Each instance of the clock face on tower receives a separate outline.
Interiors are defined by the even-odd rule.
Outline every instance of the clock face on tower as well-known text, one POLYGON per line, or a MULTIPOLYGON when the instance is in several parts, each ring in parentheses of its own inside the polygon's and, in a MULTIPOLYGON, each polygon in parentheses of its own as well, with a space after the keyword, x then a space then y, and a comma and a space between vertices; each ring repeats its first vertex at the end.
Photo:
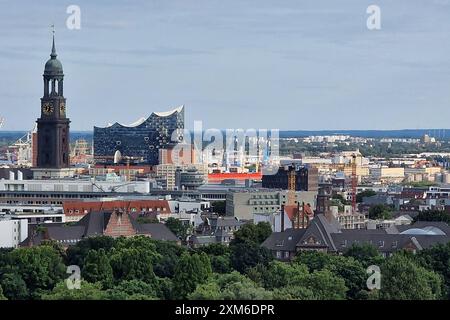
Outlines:
POLYGON ((63 114, 65 113, 65 103, 61 103, 60 106, 60 113, 63 114))
POLYGON ((45 103, 43 106, 43 113, 47 115, 51 115, 52 114, 54 109, 53 110, 53 105, 50 103, 45 103))

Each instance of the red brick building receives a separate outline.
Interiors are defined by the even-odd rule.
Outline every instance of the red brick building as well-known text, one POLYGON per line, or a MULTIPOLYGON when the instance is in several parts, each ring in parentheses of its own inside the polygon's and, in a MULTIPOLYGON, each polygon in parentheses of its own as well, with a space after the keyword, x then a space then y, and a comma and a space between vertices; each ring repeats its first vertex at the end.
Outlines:
POLYGON ((113 212, 91 212, 85 215, 82 219, 75 223, 70 225, 66 225, 57 223, 48 224, 43 227, 36 225, 31 226, 28 231, 28 237, 20 245, 26 247, 39 245, 45 240, 53 240, 65 247, 76 244, 84 238, 100 236, 109 236, 114 238, 121 237, 129 237, 141 235, 149 237, 156 240, 169 241, 180 243, 180 240, 170 230, 167 226, 161 223, 141 223, 131 216, 133 215, 115 209, 113 212))

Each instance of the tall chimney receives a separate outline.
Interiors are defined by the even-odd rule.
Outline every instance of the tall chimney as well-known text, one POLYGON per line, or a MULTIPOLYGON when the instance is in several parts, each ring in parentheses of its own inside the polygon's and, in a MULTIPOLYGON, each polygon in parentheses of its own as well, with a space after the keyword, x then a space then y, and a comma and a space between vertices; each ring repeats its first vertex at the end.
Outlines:
POLYGON ((15 175, 14 171, 9 171, 9 180, 15 180, 15 175))
POLYGON ((305 219, 307 219, 307 216, 305 212, 305 204, 306 203, 302 202, 302 228, 305 228, 305 219))

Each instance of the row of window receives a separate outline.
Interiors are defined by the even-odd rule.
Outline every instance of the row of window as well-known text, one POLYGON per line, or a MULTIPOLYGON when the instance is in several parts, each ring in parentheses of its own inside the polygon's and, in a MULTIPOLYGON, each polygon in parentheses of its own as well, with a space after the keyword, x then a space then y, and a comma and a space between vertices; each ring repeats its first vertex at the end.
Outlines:
MULTIPOLYGON (((165 212, 167 211, 167 208, 163 207, 156 207, 152 208, 151 207, 147 208, 142 208, 141 207, 140 212, 151 212, 155 211, 160 212, 160 211, 165 212)), ((74 214, 72 213, 79 214, 80 212, 80 210, 78 209, 69 209, 68 212, 70 214, 74 214)), ((87 209, 81 209, 81 212, 83 212, 85 214, 89 213, 89 210, 87 209)), ((131 208, 130 212, 136 212, 139 210, 136 208, 131 208)), ((113 208, 116 209, 118 208, 113 208)), ((120 209, 122 209, 121 207, 120 209)))
POLYGON ((220 230, 227 231, 237 231, 239 228, 236 226, 225 226, 223 227, 219 227, 220 230))
MULTIPOLYGON (((377 244, 379 248, 383 248, 385 245, 385 241, 383 240, 379 240, 377 243, 377 244)), ((391 243, 391 247, 393 248, 397 248, 398 246, 398 241, 394 241, 391 243)), ((341 247, 347 247, 348 243, 348 241, 347 240, 343 240, 341 243, 341 247)), ((354 240, 353 242, 354 244, 358 244, 359 242, 358 240, 354 240)), ((369 244, 373 244, 373 242, 374 241, 371 240, 367 241, 369 244)), ((351 242, 350 240, 349 242, 351 242)))
POLYGON ((252 199, 277 199, 278 197, 278 195, 271 195, 265 194, 267 195, 254 195, 253 194, 252 199))
POLYGON ((98 196, 99 195, 91 194, 58 194, 40 193, 36 194, 22 193, 16 193, 10 194, 4 193, 0 193, 0 198, 97 198, 98 196))
MULTIPOLYGON (((270 207, 271 211, 272 210, 273 213, 275 210, 278 210, 278 208, 272 207, 270 207)), ((261 211, 264 211, 264 208, 263 207, 259 207, 260 212, 261 211)), ((254 211, 258 211, 258 207, 254 207, 254 211)), ((269 211, 269 208, 269 207, 265 207, 265 211, 269 211)))
POLYGON ((23 205, 28 205, 45 204, 62 205, 62 201, 30 201, 13 201, 10 200, 6 201, 6 204, 23 205))
POLYGON ((63 243, 72 243, 74 244, 78 242, 79 241, 81 240, 79 239, 62 239, 64 240, 59 240, 56 242, 63 243))
POLYGON ((201 197, 203 199, 226 199, 226 194, 202 194, 201 197))
POLYGON ((278 203, 278 201, 258 201, 250 200, 250 204, 253 205, 262 205, 267 204, 272 205, 270 204, 274 205, 278 203))
POLYGON ((276 257, 279 259, 285 258, 289 258, 290 254, 289 251, 276 251, 276 257))

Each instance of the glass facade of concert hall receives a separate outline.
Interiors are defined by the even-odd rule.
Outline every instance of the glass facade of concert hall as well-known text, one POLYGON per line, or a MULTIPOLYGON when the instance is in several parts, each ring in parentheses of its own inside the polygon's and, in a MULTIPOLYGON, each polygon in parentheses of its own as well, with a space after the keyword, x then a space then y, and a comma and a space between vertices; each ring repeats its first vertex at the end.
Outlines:
POLYGON ((184 105, 171 111, 165 112, 153 112, 147 119, 143 118, 132 124, 128 125, 124 125, 117 122, 107 127, 94 127, 94 159, 96 163, 105 164, 111 164, 120 159, 125 159, 133 163, 143 163, 151 165, 158 164, 158 158, 159 150, 168 148, 174 145, 183 139, 184 119, 184 105))

